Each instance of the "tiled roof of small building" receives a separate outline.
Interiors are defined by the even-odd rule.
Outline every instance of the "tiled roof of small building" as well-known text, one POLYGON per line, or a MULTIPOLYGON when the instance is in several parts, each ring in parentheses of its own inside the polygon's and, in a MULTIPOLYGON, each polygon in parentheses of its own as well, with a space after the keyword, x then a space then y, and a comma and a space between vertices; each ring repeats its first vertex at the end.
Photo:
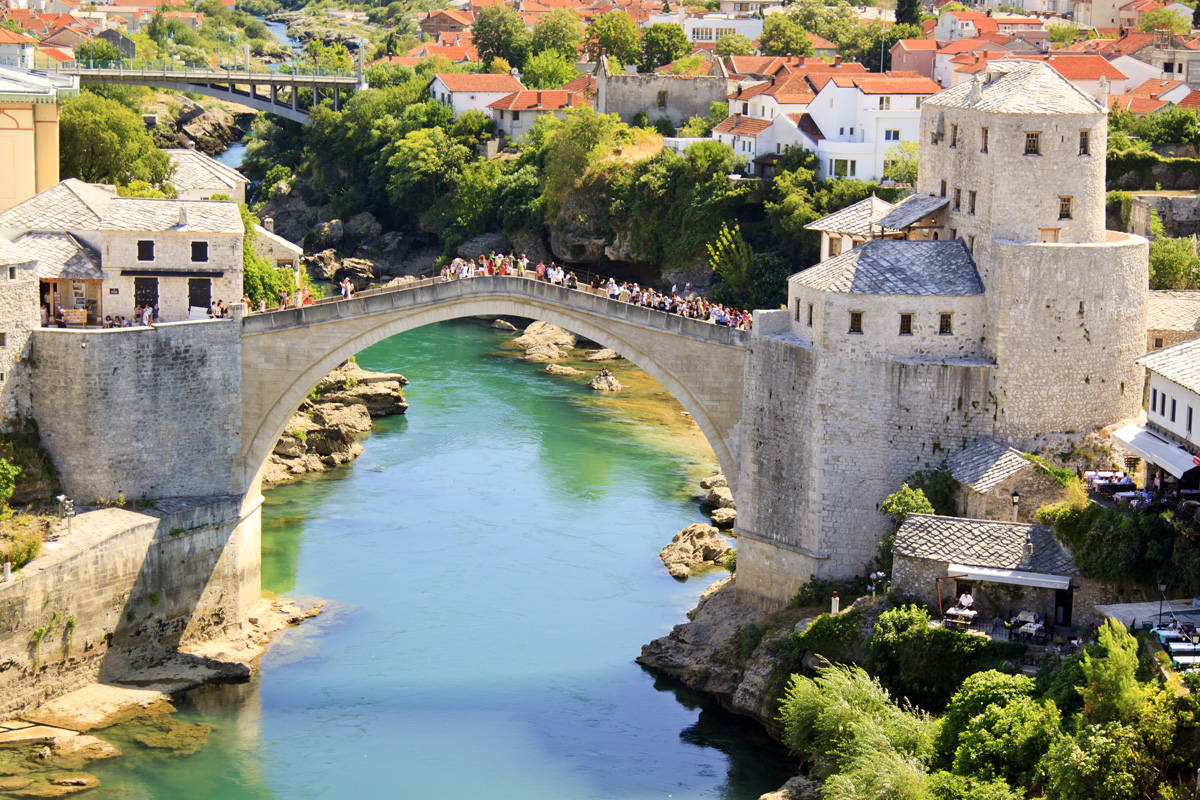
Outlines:
POLYGON ((892 204, 878 198, 872 194, 871 196, 806 225, 805 229, 831 232, 868 237, 881 231, 880 225, 875 224, 893 208, 892 204))
POLYGON ((789 113, 785 115, 789 120, 796 124, 798 129, 810 138, 813 142, 818 142, 823 139, 826 138, 814 119, 808 112, 801 113, 789 113))
POLYGON ((987 80, 981 84, 981 98, 977 101, 972 100, 973 81, 966 81, 924 100, 924 105, 970 108, 991 113, 1032 114, 1102 114, 1107 110, 1045 63, 1022 60, 999 59, 988 62, 986 72, 987 80))
POLYGON ((1027 468, 1032 468, 1032 463, 1021 452, 990 438, 980 438, 947 461, 952 477, 959 483, 969 486, 977 492, 986 493, 1010 477, 1027 468))
POLYGON ((436 73, 435 78, 439 80, 452 92, 497 92, 510 93, 520 91, 525 88, 517 78, 511 74, 465 73, 436 73))
POLYGON ((115 191, 99 185, 88 184, 73 178, 65 180, 34 196, 0 213, 0 228, 35 230, 96 230, 109 205, 115 198, 115 191))
POLYGON ((18 239, 18 245, 37 258, 38 263, 36 271, 38 279, 53 280, 103 280, 103 274, 99 266, 99 255, 67 233, 57 233, 39 232, 28 234, 18 239))
POLYGON ((713 128, 714 131, 730 133, 741 136, 756 136, 771 126, 772 120, 748 117, 743 116, 739 113, 730 116, 713 128))
POLYGON ((177 167, 170 183, 178 190, 203 190, 223 186, 230 190, 227 194, 231 195, 239 183, 247 183, 248 179, 238 171, 201 152, 189 149, 169 149, 165 151, 177 167))
POLYGON ((1141 356, 1134 362, 1189 390, 1200 392, 1200 339, 1195 339, 1141 356))
POLYGON ((877 239, 872 240, 799 273, 796 277, 801 285, 827 292, 873 295, 950 296, 969 296, 982 294, 984 289, 970 253, 961 241, 913 241, 877 239))
POLYGON ((10 266, 30 263, 36 258, 5 238, 0 237, 0 266, 10 266))
POLYGON ((99 230, 113 231, 180 232, 196 232, 242 234, 245 230, 237 204, 226 201, 186 201, 163 199, 125 198, 115 198, 98 226, 99 230))
POLYGON ((1079 576, 1079 571, 1071 555, 1055 538, 1049 526, 949 517, 910 513, 897 532, 893 552, 899 555, 975 567, 1016 570, 1058 575, 1079 576), (1032 557, 1028 564, 1021 564, 1027 539, 1032 541, 1032 557))
POLYGON ((908 196, 894 206, 893 210, 878 221, 881 225, 896 230, 901 230, 943 207, 949 203, 950 199, 917 193, 908 196))
POLYGON ((1149 296, 1148 319, 1147 330, 1200 331, 1200 291, 1150 291, 1149 296))

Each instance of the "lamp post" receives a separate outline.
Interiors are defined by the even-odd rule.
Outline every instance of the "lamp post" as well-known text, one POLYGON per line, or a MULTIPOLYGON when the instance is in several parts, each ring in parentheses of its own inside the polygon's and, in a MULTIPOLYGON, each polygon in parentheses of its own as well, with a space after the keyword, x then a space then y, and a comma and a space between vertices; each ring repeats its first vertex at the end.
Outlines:
POLYGON ((1163 601, 1165 597, 1165 593, 1167 586, 1165 579, 1160 578, 1157 584, 1160 595, 1160 605, 1158 617, 1158 627, 1162 628, 1162 611, 1163 601))
POLYGON ((886 579, 887 577, 886 573, 879 571, 871 573, 868 577, 871 582, 868 588, 869 588, 872 593, 872 600, 875 599, 876 584, 886 579))
POLYGON ((1013 515, 1013 522, 1018 522, 1018 514, 1020 497, 1019 492, 1013 491, 1011 496, 1013 515))
POLYGON ((56 498, 60 508, 60 512, 67 521, 67 532, 69 538, 71 533, 71 519, 75 514, 73 504, 73 500, 69 499, 66 495, 60 493, 56 498))

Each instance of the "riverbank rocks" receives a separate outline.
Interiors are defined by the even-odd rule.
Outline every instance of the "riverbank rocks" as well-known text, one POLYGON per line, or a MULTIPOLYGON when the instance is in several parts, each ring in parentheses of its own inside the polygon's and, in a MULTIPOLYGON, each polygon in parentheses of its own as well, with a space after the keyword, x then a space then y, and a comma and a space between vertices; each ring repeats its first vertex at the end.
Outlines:
POLYGON ((358 457, 363 449, 357 438, 370 430, 372 418, 406 413, 407 407, 401 388, 409 383, 403 375, 370 372, 349 361, 323 377, 313 392, 314 398, 307 399, 289 422, 284 434, 276 444, 263 475, 264 483, 279 483, 310 473, 347 463, 358 457))
POLYGON ((459 256, 465 259, 477 258, 480 254, 489 255, 494 252, 508 254, 512 248, 511 244, 506 236, 502 233, 488 232, 476 236, 468 240, 459 246, 457 252, 459 256))
POLYGON ((613 392, 621 391, 623 387, 615 377, 611 375, 605 376, 598 376, 594 378, 587 384, 588 388, 598 391, 613 392))
POLYGON ((301 263, 307 274, 314 278, 322 280, 333 280, 340 266, 338 254, 335 249, 327 249, 317 253, 302 256, 301 263))
POLYGON ((787 781, 779 790, 761 795, 759 800, 821 800, 824 794, 821 782, 804 776, 795 776, 787 781))
POLYGON ((705 502, 717 509, 732 509, 736 507, 732 493, 727 486, 719 486, 711 489, 705 498, 705 502))
POLYGON ((727 487, 728 483, 722 471, 701 480, 699 484, 703 490, 708 491, 718 487, 727 487))
POLYGON ((526 349, 523 358, 528 361, 543 362, 566 357, 566 353, 553 344, 547 343, 540 343, 526 349))
POLYGON ((727 530, 733 528, 736 522, 737 512, 735 508, 715 508, 710 515, 712 525, 720 529, 727 530))
POLYGON ((576 335, 558 326, 542 321, 535 321, 526 327, 522 335, 513 340, 513 344, 519 347, 527 349, 540 345, 547 344, 569 349, 576 347, 578 340, 576 335))
POLYGON ((678 532, 671 541, 659 554, 661 559, 671 575, 678 579, 685 579, 695 570, 719 566, 731 549, 727 540, 720 536, 716 528, 700 523, 695 523, 678 532))
POLYGON ((496 319, 491 325, 492 328, 499 330, 510 332, 514 332, 518 329, 508 321, 501 319, 496 319))
POLYGON ((575 376, 585 374, 584 372, 569 366, 556 364, 551 364, 544 368, 545 373, 568 376, 575 376))
POLYGON ((360 291, 368 287, 376 276, 374 265, 369 260, 358 258, 344 258, 334 274, 334 280, 339 283, 349 277, 356 290, 360 291))
POLYGON ((606 361, 611 360, 618 360, 623 358, 614 351, 607 348, 597 350, 587 351, 586 356, 586 360, 590 362, 606 361))
POLYGON ((330 249, 336 249, 341 243, 345 234, 344 223, 339 219, 334 219, 315 226, 304 238, 304 246, 306 250, 315 251, 330 249))

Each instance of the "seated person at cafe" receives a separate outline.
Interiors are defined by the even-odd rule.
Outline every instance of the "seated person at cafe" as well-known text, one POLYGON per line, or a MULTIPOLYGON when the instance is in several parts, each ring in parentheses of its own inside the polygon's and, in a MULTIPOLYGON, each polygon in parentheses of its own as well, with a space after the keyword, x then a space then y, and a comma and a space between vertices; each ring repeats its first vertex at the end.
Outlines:
POLYGON ((964 609, 968 609, 973 605, 974 599, 969 590, 967 590, 958 598, 958 606, 964 609))

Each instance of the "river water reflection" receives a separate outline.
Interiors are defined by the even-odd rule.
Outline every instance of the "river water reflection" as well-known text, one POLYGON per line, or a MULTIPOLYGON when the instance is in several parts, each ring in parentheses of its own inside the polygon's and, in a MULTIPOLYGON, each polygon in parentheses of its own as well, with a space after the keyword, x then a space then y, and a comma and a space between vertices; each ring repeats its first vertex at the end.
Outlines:
POLYGON ((477 323, 443 323, 391 338, 357 357, 365 368, 403 372, 410 379, 408 416, 382 421, 357 462, 344 470, 268 491, 263 513, 264 590, 328 599, 326 614, 285 634, 263 659, 261 676, 246 685, 200 689, 181 704, 180 720, 214 725, 208 744, 198 754, 170 759, 134 745, 123 758, 99 768, 99 797, 312 798, 722 798, 748 800, 783 783, 794 765, 760 737, 756 727, 646 673, 631 661, 643 643, 670 630, 718 573, 681 584, 668 577, 656 554, 674 531, 703 517, 695 503, 695 482, 714 468, 714 460, 670 426, 631 423, 615 403, 596 403, 586 388, 539 373, 539 366, 494 355, 503 336, 477 323))

